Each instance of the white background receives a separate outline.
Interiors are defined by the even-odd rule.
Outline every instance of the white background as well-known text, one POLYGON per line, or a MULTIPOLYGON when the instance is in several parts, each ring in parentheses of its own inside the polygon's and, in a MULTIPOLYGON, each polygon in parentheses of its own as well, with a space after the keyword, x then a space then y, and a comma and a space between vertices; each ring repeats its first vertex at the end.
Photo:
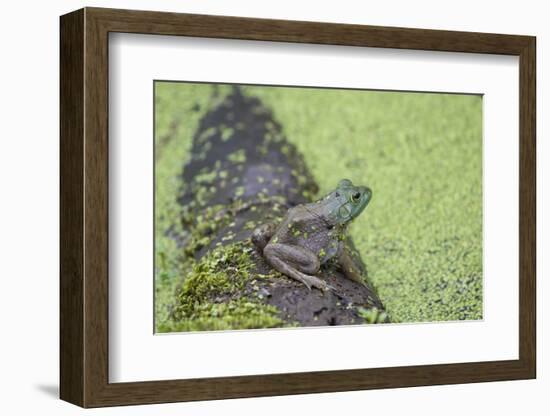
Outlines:
POLYGON ((510 194, 510 189, 518 189, 519 164, 518 139, 518 57, 381 49, 303 45, 121 34, 113 34, 110 43, 110 88, 109 119, 110 194, 109 347, 110 381, 119 382, 329 370, 514 359, 518 358, 518 217, 518 193, 510 194), (484 278, 483 321, 358 327, 354 326, 283 330, 239 331, 162 335, 153 336, 153 297, 152 288, 153 252, 153 190, 152 183, 153 79, 237 82, 428 91, 483 93, 483 141, 484 239, 483 268, 484 278), (345 354, 326 354, 343 345, 357 345, 345 354), (501 232, 516 223, 504 239, 501 232), (301 347, 288 349, 281 353, 281 347, 291 345, 301 347), (224 61, 223 71, 218 65, 224 61))
POLYGON ((337 1, 317 2, 275 1, 266 2, 240 1, 150 1, 85 2, 65 1, 6 3, 1 13, 2 47, 2 91, 0 172, 2 195, 0 222, 2 273, 1 309, 2 337, 0 360, 2 399, 0 407, 6 414, 37 412, 48 414, 76 414, 83 411, 71 405, 56 400, 58 380, 58 54, 58 15, 88 5, 310 20, 538 35, 538 162, 539 166, 538 303, 539 357, 538 380, 315 395, 150 406, 88 411, 88 414, 263 414, 300 413, 329 414, 356 413, 445 415, 484 414, 547 414, 549 409, 550 365, 544 354, 548 333, 541 331, 549 313, 544 304, 550 297, 544 278, 543 240, 547 240, 550 229, 540 214, 548 207, 548 191, 542 192, 550 171, 542 166, 550 162, 550 151, 542 124, 545 103, 550 97, 544 64, 550 53, 550 34, 544 2, 465 1, 453 2, 421 1, 377 2, 337 1))

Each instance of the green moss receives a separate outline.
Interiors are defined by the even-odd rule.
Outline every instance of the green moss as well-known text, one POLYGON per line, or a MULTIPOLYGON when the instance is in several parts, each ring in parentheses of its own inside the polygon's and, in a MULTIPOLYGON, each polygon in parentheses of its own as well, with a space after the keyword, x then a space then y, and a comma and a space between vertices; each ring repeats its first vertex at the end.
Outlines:
POLYGON ((246 222, 243 227, 244 230, 254 230, 257 226, 258 225, 256 221, 250 220, 246 222))
POLYGON ((157 331, 164 332, 202 330, 236 329, 278 327, 293 325, 283 321, 278 315, 278 308, 262 303, 260 295, 248 297, 243 296, 244 290, 250 282, 252 290, 259 289, 251 279, 250 269, 254 263, 250 256, 251 250, 250 246, 243 243, 236 243, 229 245, 221 246, 211 251, 198 262, 194 263, 177 294, 177 303, 170 317, 158 322, 157 331))
POLYGON ((217 172, 215 171, 209 171, 211 172, 200 173, 202 174, 197 174, 194 179, 196 183, 211 183, 215 180, 217 176, 217 172))
POLYGON ((204 143, 205 146, 209 145, 208 144, 208 140, 213 136, 214 136, 217 130, 213 127, 208 127, 210 128, 205 129, 200 135, 197 140, 200 143, 204 143))
POLYGON ((246 161, 246 154, 244 149, 241 149, 227 155, 227 159, 232 162, 235 163, 245 163, 246 161))
POLYGON ((204 247, 210 245, 213 236, 218 229, 228 224, 230 220, 228 216, 223 214, 225 207, 220 205, 215 205, 203 208, 202 214, 196 215, 192 210, 182 214, 182 222, 185 224, 188 231, 186 244, 182 251, 188 258, 192 258, 200 250, 204 247))
POLYGON ((235 198, 239 198, 244 195, 244 188, 243 186, 239 186, 235 188, 234 195, 235 198))
POLYGON ((249 254, 250 248, 245 247, 241 244, 233 244, 220 247, 213 250, 200 260, 193 268, 191 272, 185 279, 179 294, 179 304, 177 310, 182 316, 191 316, 196 305, 209 301, 212 297, 227 296, 239 293, 245 286, 249 279, 249 270, 252 264, 249 254))
POLYGON ((221 136, 221 140, 224 141, 228 141, 233 135, 234 131, 233 129, 228 127, 223 127, 225 128, 222 128, 221 136))
POLYGON ((382 311, 375 307, 369 309, 363 308, 358 308, 358 312, 360 316, 364 319, 366 323, 371 324, 377 324, 384 323, 388 322, 388 316, 386 312, 382 311))
POLYGON ((277 309, 272 306, 252 302, 242 299, 221 304, 209 303, 204 303, 199 305, 195 308, 193 318, 176 321, 169 321, 161 323, 158 327, 158 332, 210 331, 219 330, 244 329, 271 328, 285 326, 294 326, 285 323, 277 317, 277 309))

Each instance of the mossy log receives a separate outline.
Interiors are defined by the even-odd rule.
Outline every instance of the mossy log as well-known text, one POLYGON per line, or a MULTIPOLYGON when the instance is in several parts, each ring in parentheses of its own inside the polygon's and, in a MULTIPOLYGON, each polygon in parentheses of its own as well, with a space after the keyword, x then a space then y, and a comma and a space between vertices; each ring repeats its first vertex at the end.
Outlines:
MULTIPOLYGON (((336 290, 324 293, 316 289, 308 290, 304 285, 277 272, 270 267, 250 241, 251 233, 258 224, 282 218, 289 208, 300 203, 310 202, 319 190, 301 154, 284 136, 281 127, 267 107, 257 98, 244 96, 236 86, 220 103, 203 117, 193 139, 190 160, 183 168, 182 178, 183 188, 179 199, 182 209, 183 235, 177 237, 179 246, 185 254, 184 261, 189 263, 178 292, 173 316, 174 322, 181 322, 180 329, 201 329, 360 324, 387 320, 382 303, 365 276, 365 286, 345 278, 336 265, 332 264, 323 267, 318 275, 336 290), (224 325, 211 324, 217 319, 224 321, 224 325), (200 322, 196 325, 190 324, 194 319, 200 322), (201 318, 207 324, 201 325, 201 318)), ((349 238, 347 243, 353 251, 353 243, 349 238)))

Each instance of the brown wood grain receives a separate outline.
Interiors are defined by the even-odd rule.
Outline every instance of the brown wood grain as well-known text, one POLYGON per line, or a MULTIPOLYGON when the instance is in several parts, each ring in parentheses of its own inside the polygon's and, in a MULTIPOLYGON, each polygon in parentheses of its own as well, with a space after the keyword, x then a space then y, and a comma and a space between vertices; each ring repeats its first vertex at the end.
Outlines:
POLYGON ((520 346, 519 344, 520 359, 529 370, 532 377, 536 378, 536 41, 533 37, 530 43, 523 49, 520 55, 520 95, 519 112, 520 116, 519 147, 520 166, 519 191, 519 251, 519 303, 520 307, 519 328, 520 346))
POLYGON ((524 36, 351 25, 138 11, 86 8, 61 17, 61 80, 60 101, 61 159, 60 324, 60 394, 62 399, 84 407, 89 407, 327 392, 535 378, 536 373, 535 290, 536 209, 535 180, 535 74, 536 50, 534 37, 524 36), (108 39, 108 32, 118 32, 320 44, 494 54, 518 55, 520 59, 520 211, 519 328, 519 360, 332 371, 129 383, 109 383, 108 376, 108 39))
POLYGON ((61 19, 60 26, 60 156, 60 398, 79 405, 84 405, 83 379, 85 371, 83 357, 84 339, 83 316, 84 290, 83 257, 84 253, 83 202, 84 191, 83 182, 84 163, 83 154, 84 120, 83 108, 84 104, 84 12, 80 10, 61 19))

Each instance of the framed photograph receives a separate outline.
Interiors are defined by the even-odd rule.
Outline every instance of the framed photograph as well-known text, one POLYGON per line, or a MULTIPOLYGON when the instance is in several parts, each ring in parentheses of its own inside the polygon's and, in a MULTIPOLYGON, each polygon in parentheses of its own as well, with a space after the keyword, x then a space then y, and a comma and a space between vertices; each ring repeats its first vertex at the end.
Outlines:
POLYGON ((91 407, 525 379, 536 377, 535 290, 535 51, 535 37, 92 8, 84 8, 61 17, 61 212, 60 397, 74 404, 91 407))

